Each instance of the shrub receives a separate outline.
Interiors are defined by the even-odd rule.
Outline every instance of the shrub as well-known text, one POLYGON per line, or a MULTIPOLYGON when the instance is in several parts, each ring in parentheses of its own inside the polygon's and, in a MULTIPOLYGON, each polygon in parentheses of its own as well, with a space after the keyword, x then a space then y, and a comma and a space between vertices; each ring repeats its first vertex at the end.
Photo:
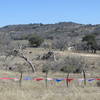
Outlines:
POLYGON ((60 38, 62 39, 58 38, 60 39, 54 39, 52 43, 52 48, 54 49, 58 49, 62 51, 66 49, 68 44, 68 43, 67 39, 60 38))
POLYGON ((82 42, 86 42, 88 52, 90 50, 92 50, 92 53, 96 53, 97 47, 96 36, 94 35, 87 35, 82 38, 82 42))
POLYGON ((82 72, 82 70, 85 64, 85 62, 83 58, 79 57, 75 58, 77 57, 72 57, 70 56, 65 58, 63 63, 62 66, 61 71, 70 73, 70 72, 74 73, 78 73, 82 72))
POLYGON ((51 70, 55 72, 57 71, 61 71, 67 73, 81 73, 86 66, 87 68, 85 60, 81 57, 76 57, 68 56, 68 57, 55 61, 57 62, 54 61, 47 63, 43 66, 45 66, 44 69, 47 70, 47 69, 51 70))
POLYGON ((81 73, 84 68, 86 65, 86 64, 85 60, 81 57, 79 57, 69 56, 65 58, 59 62, 58 63, 56 66, 58 67, 55 69, 59 69, 61 71, 68 73, 81 73))
POLYGON ((41 37, 36 35, 31 35, 33 36, 30 36, 29 40, 28 38, 29 44, 29 45, 33 47, 37 47, 40 46, 43 42, 44 41, 42 37, 41 39, 41 37))

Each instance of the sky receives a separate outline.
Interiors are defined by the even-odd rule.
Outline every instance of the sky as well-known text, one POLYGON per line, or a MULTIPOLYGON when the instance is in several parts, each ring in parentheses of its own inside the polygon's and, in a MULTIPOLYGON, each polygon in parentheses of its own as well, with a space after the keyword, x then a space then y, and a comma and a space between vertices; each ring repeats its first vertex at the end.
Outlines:
POLYGON ((65 22, 74 22, 84 24, 100 24, 100 0, 0 0, 0 27, 7 25, 22 24, 39 23, 48 24, 52 23, 65 22))

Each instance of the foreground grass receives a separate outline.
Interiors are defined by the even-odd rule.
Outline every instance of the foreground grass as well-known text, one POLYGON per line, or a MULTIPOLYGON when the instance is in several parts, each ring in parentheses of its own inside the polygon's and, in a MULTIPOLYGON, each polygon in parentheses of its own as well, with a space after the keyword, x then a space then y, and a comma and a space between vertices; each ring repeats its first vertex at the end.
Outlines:
POLYGON ((24 84, 23 87, 13 86, 8 85, 6 86, 0 86, 0 100, 29 100, 27 99, 32 100, 62 100, 60 99, 65 100, 100 100, 100 89, 96 87, 84 87, 86 88, 78 87, 71 87, 67 88, 63 87, 56 88, 58 87, 49 88, 47 89, 40 85, 40 86, 33 83, 34 84, 24 84))
MULTIPOLYGON (((81 86, 75 84, 75 82, 70 84, 68 88, 66 86, 65 82, 58 83, 54 82, 48 82, 48 88, 45 87, 45 81, 38 81, 38 82, 31 80, 28 81, 24 80, 22 81, 22 85, 20 88, 19 83, 20 82, 16 82, 11 80, 0 80, 0 100, 100 100, 100 88, 93 84, 93 85, 86 84, 88 85, 84 87, 83 85, 81 86)), ((12 76, 12 77, 16 77, 20 74, 11 72, 0 71, 0 76, 3 77, 4 75, 7 76, 9 75, 9 77, 12 76)), ((64 75, 62 74, 56 73, 58 74, 52 75, 50 76, 52 77, 61 77, 64 75)), ((35 76, 40 77, 40 76, 44 77, 46 76, 42 74, 42 75, 37 73, 37 74, 34 75, 35 78, 35 76)), ((30 75, 32 74, 25 74, 25 76, 30 75)))

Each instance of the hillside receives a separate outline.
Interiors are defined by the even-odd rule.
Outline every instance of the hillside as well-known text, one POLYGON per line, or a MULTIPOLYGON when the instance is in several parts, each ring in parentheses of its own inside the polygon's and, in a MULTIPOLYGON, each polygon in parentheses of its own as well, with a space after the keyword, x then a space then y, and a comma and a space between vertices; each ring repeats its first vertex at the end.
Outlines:
POLYGON ((81 24, 70 22, 59 22, 61 23, 49 24, 29 24, 11 25, 5 26, 1 28, 0 27, 0 32, 8 33, 12 35, 14 37, 20 38, 22 35, 31 34, 37 34, 43 37, 48 38, 54 38, 65 37, 69 38, 67 37, 71 38, 69 37, 73 38, 77 38, 76 39, 81 37, 85 35, 86 34, 92 34, 92 33, 97 35, 99 36, 98 39, 100 39, 100 27, 99 23, 98 25, 90 25, 92 24, 87 25, 81 24))

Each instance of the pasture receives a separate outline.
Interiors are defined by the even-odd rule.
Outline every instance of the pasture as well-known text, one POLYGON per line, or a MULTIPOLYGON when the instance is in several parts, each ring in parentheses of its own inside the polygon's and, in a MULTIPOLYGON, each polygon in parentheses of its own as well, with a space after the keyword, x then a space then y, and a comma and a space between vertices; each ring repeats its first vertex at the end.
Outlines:
MULTIPOLYGON (((97 87, 96 82, 97 81, 90 83, 88 81, 86 86, 84 86, 83 82, 82 84, 78 84, 78 81, 74 80, 69 84, 69 87, 66 87, 65 81, 58 83, 54 81, 50 82, 49 80, 47 89, 45 85, 45 80, 38 81, 30 80, 23 80, 22 78, 22 84, 21 88, 18 81, 10 80, 0 80, 0 99, 3 100, 35 100, 67 100, 100 100, 100 87, 97 87)), ((0 71, 0 77, 15 77, 19 78, 20 76, 20 74, 15 72, 4 71, 0 71)), ((35 77, 33 78, 39 77, 37 78, 41 77, 45 78, 45 74, 41 73, 33 73, 35 74, 29 73, 25 73, 23 76, 23 78, 27 76, 30 77, 35 77)), ((53 72, 49 73, 48 77, 57 78, 63 78, 67 75, 63 73, 51 73, 53 72)), ((80 74, 71 74, 70 77, 73 78, 78 79, 80 77, 81 79, 82 75, 80 74)), ((89 74, 87 74, 87 77, 93 77, 89 74)), ((99 78, 99 75, 98 76, 99 78)))
MULTIPOLYGON (((36 69, 37 69, 35 73, 28 72, 23 73, 22 83, 20 88, 19 81, 17 80, 6 80, 0 79, 0 100, 39 100, 78 100, 100 100, 100 87, 97 86, 97 80, 96 80, 92 82, 87 82, 86 86, 84 86, 84 82, 81 83, 81 85, 78 81, 79 78, 83 78, 83 74, 82 73, 78 74, 70 74, 69 78, 73 78, 76 79, 71 82, 70 82, 69 87, 66 86, 66 81, 64 81, 64 80, 58 83, 55 81, 47 81, 47 89, 46 87, 45 80, 37 81, 33 80, 24 80, 24 77, 40 78, 44 78, 45 79, 45 73, 42 73, 41 71, 43 63, 47 62, 42 60, 37 60, 38 55, 41 55, 49 51, 48 49, 38 48, 28 48, 23 51, 25 55, 29 59, 33 62, 32 63, 36 65, 36 69), (30 52, 32 53, 29 53, 30 52)), ((74 53, 66 51, 61 51, 58 50, 54 51, 57 56, 55 57, 59 57, 61 59, 65 57, 70 55, 73 56, 77 56, 75 57, 81 56, 85 58, 88 63, 88 64, 92 65, 88 69, 86 73, 86 77, 87 79, 92 78, 100 78, 99 63, 100 56, 97 54, 93 54, 75 53, 74 51, 74 53)), ((0 77, 0 78, 5 77, 20 78, 20 73, 15 71, 1 70, 3 69, 1 66, 0 77)), ((7 60, 8 67, 16 64, 17 63, 24 65, 23 64, 25 61, 20 58, 17 57, 12 59, 9 57, 7 60)), ((48 77, 49 78, 66 78, 66 73, 56 72, 49 72, 48 77)), ((3 66, 5 62, 3 62, 3 58, 0 58, 0 65, 3 66)))

